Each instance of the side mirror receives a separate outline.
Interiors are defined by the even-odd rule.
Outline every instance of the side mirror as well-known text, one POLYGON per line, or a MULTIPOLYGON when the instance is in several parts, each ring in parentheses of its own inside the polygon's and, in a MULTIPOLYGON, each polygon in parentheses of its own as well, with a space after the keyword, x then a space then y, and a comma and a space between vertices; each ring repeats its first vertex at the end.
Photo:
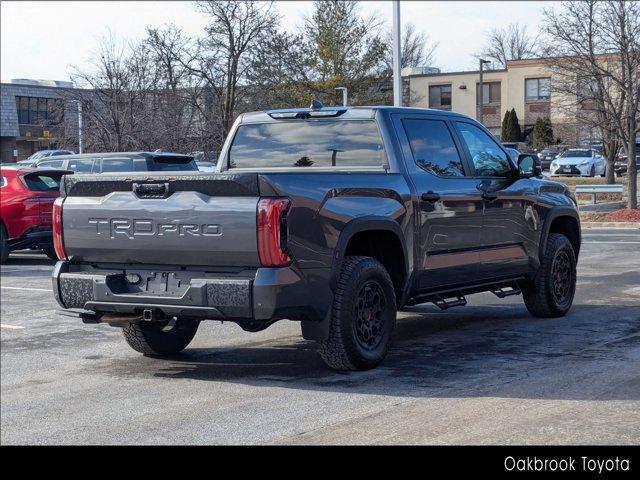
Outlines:
POLYGON ((521 154, 518 158, 518 168, 519 174, 521 178, 528 178, 536 176, 540 176, 542 172, 541 164, 538 158, 529 154, 521 154))

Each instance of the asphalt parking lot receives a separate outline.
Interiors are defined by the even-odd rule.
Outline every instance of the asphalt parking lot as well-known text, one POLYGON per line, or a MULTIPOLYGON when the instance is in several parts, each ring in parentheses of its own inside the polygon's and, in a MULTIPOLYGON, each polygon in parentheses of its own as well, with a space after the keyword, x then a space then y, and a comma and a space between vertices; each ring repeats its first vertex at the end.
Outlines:
POLYGON ((84 325, 77 319, 57 315, 49 278, 53 263, 40 254, 14 254, 1 269, 1 444, 218 444, 222 443, 387 444, 637 444, 640 437, 640 230, 585 230, 578 272, 579 283, 573 310, 564 318, 547 320, 530 317, 518 296, 500 300, 488 293, 470 297, 470 306, 443 312, 428 304, 401 314, 390 355, 378 370, 361 373, 335 373, 326 368, 316 353, 314 343, 302 340, 297 323, 283 321, 258 334, 245 333, 235 324, 204 322, 190 347, 183 354, 167 359, 146 358, 129 349, 118 329, 102 325, 84 325))

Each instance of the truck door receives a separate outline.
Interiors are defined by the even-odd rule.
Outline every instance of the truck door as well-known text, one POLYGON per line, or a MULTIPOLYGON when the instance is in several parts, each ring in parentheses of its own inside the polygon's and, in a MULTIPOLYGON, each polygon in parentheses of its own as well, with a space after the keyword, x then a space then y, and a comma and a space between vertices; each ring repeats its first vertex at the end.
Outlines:
POLYGON ((538 248, 536 230, 542 226, 535 207, 536 196, 530 179, 520 179, 515 175, 516 167, 510 160, 506 152, 491 135, 476 125, 466 121, 455 121, 456 127, 470 161, 470 167, 473 168, 474 182, 481 193, 484 205, 484 214, 481 241, 481 262, 477 277, 487 280, 518 275, 529 271, 529 256, 535 256, 538 248))
POLYGON ((477 274, 480 261, 479 251, 483 211, 483 200, 469 169, 459 141, 452 126, 444 116, 422 114, 394 116, 394 126, 399 138, 405 165, 407 169, 409 180, 414 186, 414 203, 416 207, 416 231, 418 235, 415 252, 417 279, 417 289, 423 292, 466 283, 477 274))

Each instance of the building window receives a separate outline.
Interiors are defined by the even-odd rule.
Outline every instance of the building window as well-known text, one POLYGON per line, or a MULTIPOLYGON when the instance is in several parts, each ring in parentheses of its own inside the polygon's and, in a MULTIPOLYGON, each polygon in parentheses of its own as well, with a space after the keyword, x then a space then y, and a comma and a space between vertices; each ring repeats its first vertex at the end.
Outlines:
POLYGON ((451 91, 452 93, 451 85, 440 85, 436 86, 429 86, 429 107, 438 109, 447 110, 451 110, 451 91))
MULTIPOLYGON (((500 82, 491 82, 489 83, 483 83, 483 104, 485 105, 493 103, 500 103, 501 99, 501 86, 500 82)), ((480 99, 479 84, 476 84, 476 103, 478 106, 480 99)))
POLYGON ((533 79, 525 79, 525 101, 549 101, 550 97, 550 78, 537 78, 533 79))
POLYGON ((36 97, 28 97, 16 96, 16 104, 19 124, 24 125, 38 125, 45 126, 56 125, 62 122, 64 114, 64 104, 60 99, 36 97))

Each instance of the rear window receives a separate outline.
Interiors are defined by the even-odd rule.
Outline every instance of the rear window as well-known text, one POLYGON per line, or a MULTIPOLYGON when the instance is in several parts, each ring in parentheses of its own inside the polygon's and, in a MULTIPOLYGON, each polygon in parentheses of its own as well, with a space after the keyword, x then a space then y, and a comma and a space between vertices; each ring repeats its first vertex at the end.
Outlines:
POLYGON ((159 157, 147 158, 147 167, 148 171, 197 171, 198 169, 196 162, 190 157, 182 157, 163 156, 159 157))
POLYGON ((132 159, 127 157, 123 157, 121 158, 104 158, 102 161, 101 172, 131 172, 134 168, 132 159))
POLYGON ((345 120, 311 120, 300 121, 241 125, 238 129, 229 153, 228 168, 309 167, 359 167, 380 166, 385 163, 382 138, 375 122, 371 121, 345 120))
POLYGON ((26 184, 29 190, 45 192, 55 191, 59 190, 60 179, 64 173, 30 173, 23 177, 26 184))

